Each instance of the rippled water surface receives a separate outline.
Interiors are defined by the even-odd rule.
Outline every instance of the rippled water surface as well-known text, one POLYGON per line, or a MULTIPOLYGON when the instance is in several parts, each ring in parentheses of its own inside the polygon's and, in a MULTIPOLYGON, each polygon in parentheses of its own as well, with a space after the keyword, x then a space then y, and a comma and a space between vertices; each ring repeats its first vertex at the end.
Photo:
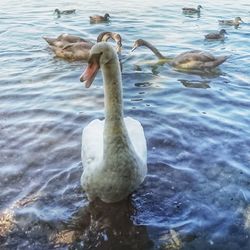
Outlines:
POLYGON ((0 249, 7 249, 217 249, 249 249, 250 245, 250 78, 249 70, 250 38, 250 1, 188 1, 190 7, 202 4, 203 8, 200 16, 184 16, 181 11, 186 1, 144 0, 110 1, 87 0, 69 1, 1 0, 0 7, 0 170, 0 249), (87 63, 68 61, 55 57, 41 36, 55 37, 62 33, 76 34, 94 41, 99 33, 105 30, 119 32, 123 38, 123 78, 125 114, 138 119, 144 127, 148 148, 148 175, 142 186, 127 200, 118 204, 108 205, 98 202, 89 204, 80 186, 80 177, 82 172, 81 157, 81 130, 94 118, 103 118, 103 88, 100 73, 90 89, 85 89, 78 79, 87 63), (172 56, 190 49, 202 49, 217 55, 231 55, 228 60, 212 73, 197 74, 177 71, 167 64, 159 63, 156 58, 148 49, 141 48, 129 53, 134 41, 139 38, 146 39, 155 45, 163 54, 172 56), (228 35, 224 42, 204 42, 204 34, 220 29, 216 20, 223 18, 233 18, 238 15, 246 22, 237 29, 227 26, 228 35), (93 14, 101 14, 110 13, 111 23, 90 24, 88 17, 93 14), (77 8, 76 14, 57 18, 52 14, 55 8, 64 9, 77 8))

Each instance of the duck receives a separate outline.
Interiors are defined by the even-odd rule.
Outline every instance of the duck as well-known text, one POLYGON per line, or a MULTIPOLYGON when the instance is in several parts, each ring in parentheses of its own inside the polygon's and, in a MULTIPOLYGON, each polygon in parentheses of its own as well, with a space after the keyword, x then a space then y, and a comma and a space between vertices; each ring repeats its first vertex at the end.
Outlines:
POLYGON ((239 17, 235 17, 235 19, 231 20, 218 20, 219 24, 222 25, 235 26, 239 26, 240 23, 244 23, 242 19, 239 17))
POLYGON ((57 8, 57 9, 54 10, 54 13, 57 14, 58 17, 62 16, 60 15, 65 15, 74 14, 76 11, 76 9, 65 10, 61 11, 57 8))
POLYGON ((143 127, 139 121, 131 117, 124 117, 122 81, 118 56, 114 48, 108 42, 101 42, 96 44, 91 48, 87 67, 80 77, 80 81, 84 83, 86 88, 90 88, 100 67, 103 78, 105 120, 96 119, 92 121, 83 129, 82 136, 82 146, 81 153, 83 168, 83 172, 81 178, 81 185, 86 194, 89 201, 99 199, 106 203, 114 203, 125 199, 141 185, 145 178, 147 173, 147 147, 143 127))
POLYGON ((228 34, 225 29, 222 29, 218 32, 213 32, 206 35, 205 34, 205 39, 212 40, 224 40, 225 36, 225 34, 228 34))
POLYGON ((107 22, 109 21, 110 16, 107 12, 104 16, 98 15, 91 16, 89 17, 90 19, 90 23, 94 23, 107 22))
POLYGON ((193 50, 185 52, 182 53, 173 58, 169 58, 161 54, 157 48, 150 43, 142 39, 137 39, 139 40, 136 40, 131 51, 133 51, 137 48, 141 46, 144 46, 150 49, 159 59, 163 61, 165 60, 169 65, 182 70, 209 70, 216 67, 221 64, 227 60, 228 56, 222 56, 216 57, 214 56, 210 53, 204 51, 198 50, 193 50))
MULTIPOLYGON (((94 43, 90 41, 77 36, 66 34, 62 34, 56 38, 53 38, 43 37, 45 40, 50 46, 50 47, 57 57, 64 58, 64 59, 77 61, 78 60, 87 60, 89 55, 89 52, 92 47, 94 43)), ((104 41, 108 41, 108 39, 112 38, 116 43, 116 49, 118 54, 120 55, 122 46, 122 39, 121 37, 118 33, 105 31, 105 32, 100 33, 97 38, 97 42, 104 41)))
POLYGON ((198 5, 196 10, 195 8, 190 8, 186 7, 182 8, 183 13, 186 14, 197 14, 198 12, 198 14, 202 11, 199 9, 204 8, 200 5, 198 5))

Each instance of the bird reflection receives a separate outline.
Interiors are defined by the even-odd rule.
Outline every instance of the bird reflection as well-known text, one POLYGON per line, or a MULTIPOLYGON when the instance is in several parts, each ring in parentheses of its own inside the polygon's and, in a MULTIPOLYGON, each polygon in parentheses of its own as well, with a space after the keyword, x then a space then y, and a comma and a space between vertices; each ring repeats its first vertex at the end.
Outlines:
POLYGON ((71 246, 78 249, 84 246, 84 249, 100 249, 104 250, 121 249, 152 249, 153 244, 151 240, 149 239, 146 226, 134 224, 133 220, 136 210, 130 200, 128 199, 118 203, 110 204, 103 203, 99 200, 92 202, 78 211, 73 217, 72 221, 65 232, 71 236, 72 242, 71 246), (74 232, 74 236, 72 238, 72 231, 74 232))
POLYGON ((209 81, 203 81, 191 80, 179 79, 178 82, 179 80, 182 84, 184 86, 188 88, 204 88, 202 89, 210 88, 209 83, 209 81))

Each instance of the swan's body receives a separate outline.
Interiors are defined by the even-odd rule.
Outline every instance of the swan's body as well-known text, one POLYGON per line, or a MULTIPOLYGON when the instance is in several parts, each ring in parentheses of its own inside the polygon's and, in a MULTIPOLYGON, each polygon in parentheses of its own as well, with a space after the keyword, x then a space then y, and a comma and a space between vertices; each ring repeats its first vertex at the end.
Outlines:
POLYGON ((150 43, 142 39, 138 39, 134 44, 132 51, 141 46, 145 46, 148 48, 161 60, 165 58, 171 66, 172 66, 179 69, 190 70, 205 70, 214 68, 219 65, 223 63, 228 57, 227 56, 223 56, 215 57, 211 54, 207 52, 198 50, 195 50, 184 52, 171 59, 168 58, 164 56, 150 43))
POLYGON ((239 26, 240 23, 243 23, 243 20, 239 17, 234 18, 236 19, 230 20, 218 20, 219 24, 222 25, 235 26, 239 26))
POLYGON ((89 55, 89 52, 91 48, 93 45, 90 44, 85 42, 77 42, 79 43, 74 43, 66 45, 62 48, 61 47, 51 46, 52 51, 54 52, 57 57, 63 58, 69 60, 77 61, 78 60, 87 60, 89 55))
POLYGON ((224 40, 225 38, 225 34, 227 34, 226 30, 224 29, 222 29, 218 32, 216 32, 210 33, 206 35, 205 34, 205 39, 212 40, 224 40))
MULTIPOLYGON (((87 60, 89 55, 90 50, 94 44, 94 43, 88 40, 82 38, 78 36, 66 34, 62 34, 56 38, 43 37, 50 46, 50 47, 56 55, 58 57, 63 58, 69 60, 87 60)), ((122 40, 121 36, 117 33, 113 32, 101 32, 97 38, 97 42, 104 41, 106 41, 111 38, 115 41, 117 45, 116 49, 119 54, 121 51, 122 44, 122 40)))
POLYGON ((61 15, 65 15, 74 14, 76 10, 75 9, 67 10, 60 11, 59 9, 55 9, 54 13, 56 13, 59 18, 61 15))
POLYGON ((123 118, 122 84, 120 68, 117 54, 113 48, 107 43, 102 43, 95 44, 90 52, 87 68, 79 80, 86 82, 86 87, 90 86, 100 66, 101 68, 104 81, 105 113, 105 120, 94 120, 84 128, 82 136, 82 159, 84 170, 81 179, 81 184, 87 195, 89 200, 93 200, 98 197, 103 201, 108 203, 115 202, 125 199, 130 193, 137 189, 139 185, 143 182, 147 172, 147 153, 146 142, 142 126, 137 120, 129 117, 123 118))
POLYGON ((89 44, 93 46, 95 44, 88 40, 84 39, 79 36, 72 35, 65 33, 64 33, 55 38, 43 37, 50 46, 60 47, 62 48, 67 45, 71 43, 73 43, 84 42, 89 44))
POLYGON ((89 19, 90 17, 90 22, 93 23, 108 22, 110 17, 110 16, 107 12, 104 16, 96 15, 90 16, 89 19))
POLYGON ((186 14, 197 14, 198 13, 199 15, 200 11, 200 10, 202 7, 203 6, 199 5, 198 4, 197 9, 193 8, 188 8, 186 7, 182 8, 183 13, 186 14))

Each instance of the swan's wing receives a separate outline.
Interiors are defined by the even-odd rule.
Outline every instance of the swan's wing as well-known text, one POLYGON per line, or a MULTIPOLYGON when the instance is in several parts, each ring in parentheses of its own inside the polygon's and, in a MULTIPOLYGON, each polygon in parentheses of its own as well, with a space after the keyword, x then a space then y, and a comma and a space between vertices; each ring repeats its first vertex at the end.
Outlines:
POLYGON ((100 119, 96 119, 92 121, 83 129, 82 138, 82 150, 81 154, 83 166, 85 167, 93 165, 93 164, 101 161, 103 157, 103 137, 104 121, 98 120, 100 119))
POLYGON ((145 165, 146 165, 147 161, 147 148, 146 141, 143 128, 140 122, 130 117, 125 117, 124 120, 126 127, 127 128, 129 137, 134 148, 137 154, 145 165))
POLYGON ((73 51, 80 50, 90 50, 92 46, 92 44, 85 42, 75 42, 77 43, 72 43, 66 44, 63 48, 63 50, 73 51))
POLYGON ((78 36, 67 34, 63 34, 61 35, 60 36, 60 40, 66 41, 66 42, 70 43, 74 43, 83 42, 88 43, 93 45, 94 44, 90 41, 85 39, 78 36))
POLYGON ((185 52, 180 54, 174 58, 173 62, 178 65, 183 64, 187 64, 191 62, 202 62, 200 63, 206 62, 213 61, 217 59, 211 54, 207 52, 196 50, 194 50, 192 51, 185 52))

